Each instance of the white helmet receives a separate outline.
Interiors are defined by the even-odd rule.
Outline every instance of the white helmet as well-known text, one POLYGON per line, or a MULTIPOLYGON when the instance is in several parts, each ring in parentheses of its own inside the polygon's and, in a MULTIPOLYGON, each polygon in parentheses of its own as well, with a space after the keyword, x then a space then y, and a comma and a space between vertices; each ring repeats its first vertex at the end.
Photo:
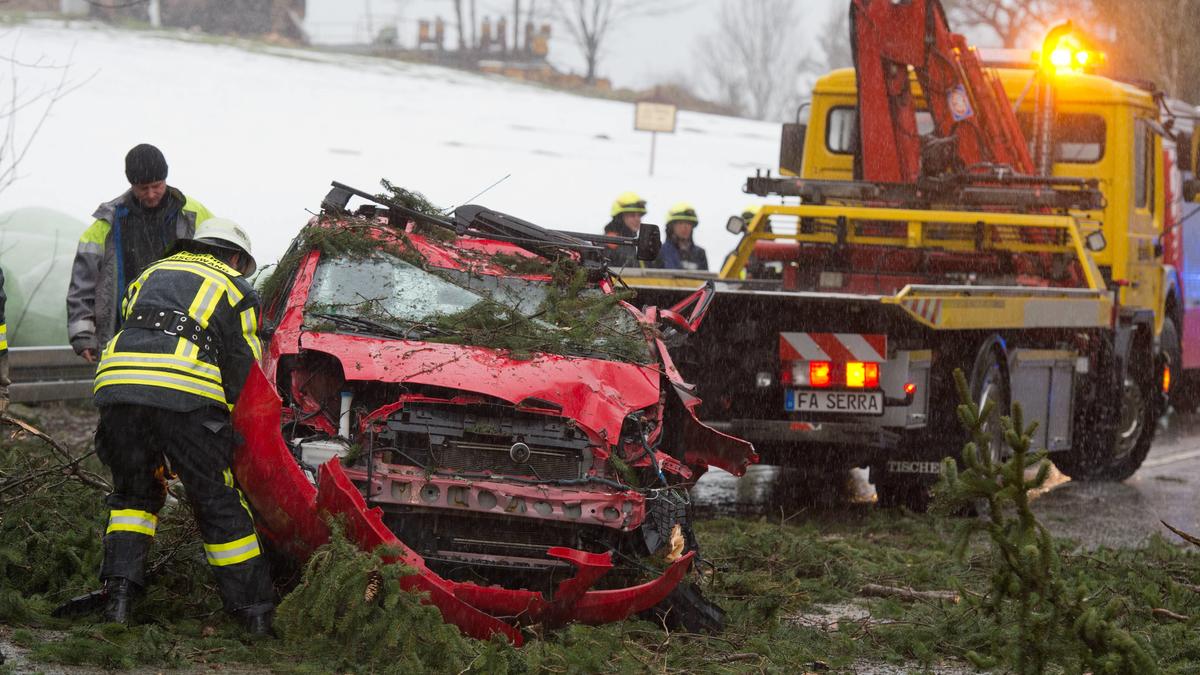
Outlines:
POLYGON ((257 268, 256 262, 253 257, 249 237, 238 224, 226 218, 212 217, 202 222, 196 227, 193 237, 196 242, 227 249, 233 249, 245 254, 246 259, 243 263, 241 273, 245 276, 252 276, 257 268))

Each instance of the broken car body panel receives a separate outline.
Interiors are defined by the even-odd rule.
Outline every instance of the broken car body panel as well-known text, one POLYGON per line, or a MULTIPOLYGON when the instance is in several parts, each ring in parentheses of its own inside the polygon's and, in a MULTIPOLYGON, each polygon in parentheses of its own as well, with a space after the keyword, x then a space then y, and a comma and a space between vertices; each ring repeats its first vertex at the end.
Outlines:
POLYGON ((385 340, 366 336, 306 332, 301 335, 296 349, 314 350, 332 355, 341 362, 347 379, 432 385, 496 397, 516 405, 531 398, 548 401, 560 407, 562 416, 572 419, 608 439, 616 439, 626 416, 631 412, 656 404, 659 398, 658 370, 647 366, 539 353, 529 360, 514 360, 487 348, 412 341, 385 340))
MULTIPOLYGON (((514 244, 478 237, 423 236, 413 225, 390 229, 378 218, 359 218, 352 224, 380 243, 355 257, 305 244, 305 228, 284 279, 265 300, 271 336, 261 367, 252 373, 233 416, 244 441, 235 458, 235 471, 257 513, 262 534, 287 554, 304 559, 329 538, 325 517, 341 514, 347 520, 347 534, 366 551, 386 543, 416 572, 403 580, 469 636, 485 638, 498 632, 519 645, 518 625, 617 621, 661 603, 690 571, 696 550, 688 519, 687 486, 710 464, 740 475, 756 458, 751 445, 703 426, 691 411, 698 401, 676 372, 659 334, 656 309, 637 310, 613 295, 611 282, 584 285, 579 256, 548 261, 514 244), (520 353, 492 344, 446 319, 502 304, 518 334, 523 327, 563 350, 520 353), (602 318, 589 330, 562 323, 562 307, 602 318), (660 574, 647 581, 638 557, 664 556, 660 574)), ((308 225, 340 233, 347 218, 322 216, 308 225)), ((671 318, 680 327, 697 325, 704 311, 671 318)))

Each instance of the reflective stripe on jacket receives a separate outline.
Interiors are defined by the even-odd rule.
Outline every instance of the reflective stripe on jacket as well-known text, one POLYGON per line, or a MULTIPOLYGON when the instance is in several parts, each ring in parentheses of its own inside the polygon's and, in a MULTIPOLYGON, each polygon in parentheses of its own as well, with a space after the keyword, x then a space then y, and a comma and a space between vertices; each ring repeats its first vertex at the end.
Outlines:
MULTIPOLYGON (((137 404, 184 412, 212 404, 233 408, 251 366, 261 355, 258 300, 251 286, 239 273, 210 254, 182 251, 152 264, 130 285, 122 304, 122 316, 127 319, 136 312, 162 312, 169 318, 175 310, 191 317, 217 344, 215 351, 207 351, 181 334, 175 335, 156 328, 129 327, 118 332, 102 352, 94 387, 96 405, 137 404)), ((164 328, 171 330, 171 321, 164 321, 164 328)))
MULTIPOLYGON (((132 191, 128 191, 115 199, 100 205, 93 214, 95 221, 81 236, 74 261, 67 298, 68 337, 77 354, 86 349, 100 350, 115 333, 117 312, 119 308, 118 299, 125 289, 118 289, 117 251, 113 239, 113 223, 117 218, 118 208, 133 199, 132 191)), ((175 220, 176 239, 191 239, 196 225, 213 216, 204 206, 190 197, 185 197, 174 188, 167 188, 182 197, 184 204, 175 220)))

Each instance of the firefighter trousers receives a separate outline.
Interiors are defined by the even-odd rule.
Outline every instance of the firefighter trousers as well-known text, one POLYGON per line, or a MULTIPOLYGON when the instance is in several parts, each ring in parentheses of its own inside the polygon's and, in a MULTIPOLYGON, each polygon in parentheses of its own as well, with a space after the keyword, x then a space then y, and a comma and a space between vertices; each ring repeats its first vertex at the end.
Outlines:
POLYGON ((255 531, 249 507, 233 479, 230 466, 234 445, 234 433, 227 413, 212 406, 185 413, 141 405, 119 404, 100 407, 100 423, 96 433, 97 455, 112 471, 114 490, 106 499, 110 512, 104 540, 104 560, 100 578, 125 578, 140 586, 145 586, 145 561, 157 529, 157 514, 166 500, 165 466, 180 477, 202 537, 206 557, 214 574, 227 611, 261 612, 273 606, 274 596, 268 564, 255 531))

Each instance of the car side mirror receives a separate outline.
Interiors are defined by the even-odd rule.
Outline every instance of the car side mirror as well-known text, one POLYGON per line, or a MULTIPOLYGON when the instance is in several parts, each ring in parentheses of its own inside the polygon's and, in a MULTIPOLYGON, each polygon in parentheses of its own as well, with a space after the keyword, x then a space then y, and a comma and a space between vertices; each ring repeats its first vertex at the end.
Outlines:
POLYGON ((1104 231, 1098 230, 1087 235, 1084 242, 1085 248, 1092 252, 1099 252, 1104 250, 1107 246, 1107 242, 1103 232, 1104 231))
POLYGON ((1200 178, 1191 178, 1183 182, 1182 192, 1185 201, 1194 202, 1200 194, 1200 178))
POLYGON ((735 215, 727 219, 726 227, 727 231, 735 235, 743 234, 747 227, 747 223, 742 217, 735 215))
POLYGON ((660 228, 657 225, 642 223, 639 229, 637 237, 637 259, 641 261, 652 261, 657 259, 662 245, 660 228))

